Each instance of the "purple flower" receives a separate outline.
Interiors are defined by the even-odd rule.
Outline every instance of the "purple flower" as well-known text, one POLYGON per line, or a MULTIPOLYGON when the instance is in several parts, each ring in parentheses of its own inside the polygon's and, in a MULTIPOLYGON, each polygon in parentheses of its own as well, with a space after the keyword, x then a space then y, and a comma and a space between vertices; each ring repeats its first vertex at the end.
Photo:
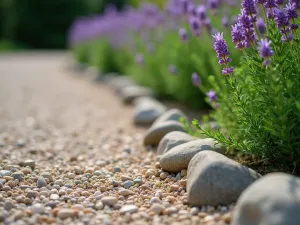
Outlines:
POLYGON ((175 75, 177 73, 177 69, 175 65, 171 64, 173 65, 170 65, 168 69, 171 74, 175 75))
POLYGON ((288 3, 285 8, 285 11, 287 16, 289 20, 293 20, 299 17, 298 16, 297 10, 295 4, 288 3))
POLYGON ((230 53, 228 49, 228 47, 223 37, 223 33, 218 33, 214 35, 213 34, 214 42, 214 48, 216 52, 219 59, 220 61, 221 59, 223 63, 219 63, 221 64, 225 64, 228 63, 230 58, 229 57, 230 53))
POLYGON ((258 30, 261 34, 265 34, 266 32, 266 25, 263 19, 261 18, 259 18, 256 23, 257 28, 258 30))
POLYGON ((187 0, 180 0, 180 4, 182 11, 184 14, 188 13, 188 9, 189 1, 187 0))
POLYGON ((200 26, 200 22, 198 18, 194 17, 193 16, 190 20, 190 24, 193 34, 197 36, 200 35, 200 31, 201 27, 200 26))
POLYGON ((196 6, 195 8, 194 4, 190 3, 188 6, 188 11, 189 15, 193 16, 197 16, 196 10, 196 6))
POLYGON ((250 17, 244 13, 244 10, 238 17, 238 19, 240 24, 243 29, 243 34, 245 47, 249 48, 253 42, 254 43, 256 41, 256 37, 254 27, 253 22, 252 22, 250 17))
POLYGON ((245 47, 244 38, 244 34, 243 36, 244 31, 243 28, 240 23, 238 23, 234 25, 233 24, 231 33, 232 37, 232 40, 235 45, 236 48, 239 49, 243 49, 245 47))
POLYGON ((220 3, 218 0, 208 0, 208 4, 210 9, 217 9, 219 7, 220 3))
POLYGON ((277 6, 276 2, 274 1, 276 0, 265 0, 264 3, 264 7, 270 9, 278 7, 277 6))
POLYGON ((229 25, 229 20, 227 16, 224 16, 222 19, 222 25, 227 28, 229 25))
POLYGON ((254 0, 254 2, 256 5, 259 4, 263 5, 266 1, 267 0, 254 0))
POLYGON ((261 39, 259 43, 258 44, 258 49, 261 57, 265 59, 264 64, 267 65, 269 64, 269 59, 274 53, 270 45, 271 45, 271 41, 269 41, 266 39, 261 39))
POLYGON ((179 31, 179 35, 182 41, 187 41, 188 37, 187 32, 185 28, 180 28, 179 31))
POLYGON ((211 90, 205 94, 208 96, 210 102, 215 102, 217 99, 217 95, 215 91, 211 90))
POLYGON ((204 25, 208 31, 209 32, 211 32, 212 28, 211 22, 210 18, 208 18, 204 21, 204 25))
POLYGON ((222 74, 225 75, 229 75, 233 73, 234 71, 234 67, 229 67, 231 68, 228 67, 226 67, 222 69, 222 74))
POLYGON ((228 67, 228 63, 231 62, 231 58, 229 57, 230 53, 228 49, 228 47, 223 37, 223 33, 218 33, 214 35, 213 34, 214 42, 214 48, 216 52, 219 59, 219 64, 224 65, 225 65, 225 68, 223 68, 222 72, 224 75, 233 73, 233 67, 231 68, 226 68, 228 67))
POLYGON ((275 21, 278 28, 284 28, 289 26, 289 19, 288 17, 283 10, 276 8, 274 11, 275 21))
POLYGON ((292 4, 295 4, 295 7, 298 9, 300 9, 300 1, 298 0, 292 0, 288 1, 292 4))
POLYGON ((137 54, 136 57, 136 62, 139 64, 143 64, 144 62, 144 58, 143 54, 137 54))
POLYGON ((192 75, 192 82, 194 86, 199 87, 197 86, 201 85, 202 82, 199 76, 195 71, 192 75))
POLYGON ((283 5, 284 4, 284 0, 275 0, 275 3, 278 5, 283 5))
POLYGON ((196 9, 196 14, 199 18, 202 22, 203 21, 207 18, 206 11, 206 7, 203 5, 199 5, 196 9))
POLYGON ((255 17, 257 13, 254 1, 252 0, 243 0, 242 3, 242 7, 246 15, 247 15, 253 18, 255 17))

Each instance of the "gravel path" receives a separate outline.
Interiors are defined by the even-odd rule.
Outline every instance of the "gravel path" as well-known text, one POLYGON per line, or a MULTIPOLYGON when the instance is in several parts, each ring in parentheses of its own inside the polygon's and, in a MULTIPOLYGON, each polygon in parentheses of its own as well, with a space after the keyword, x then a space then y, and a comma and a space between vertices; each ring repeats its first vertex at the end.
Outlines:
POLYGON ((111 90, 101 84, 90 81, 65 69, 68 59, 66 53, 40 53, 22 53, 6 55, 0 55, 0 223, 13 224, 35 224, 39 223, 52 224, 182 224, 229 224, 231 213, 227 207, 214 207, 192 208, 185 204, 185 179, 186 171, 177 174, 169 174, 161 171, 157 162, 155 153, 146 150, 142 145, 143 129, 134 127, 132 121, 133 113, 132 108, 124 106, 111 90))

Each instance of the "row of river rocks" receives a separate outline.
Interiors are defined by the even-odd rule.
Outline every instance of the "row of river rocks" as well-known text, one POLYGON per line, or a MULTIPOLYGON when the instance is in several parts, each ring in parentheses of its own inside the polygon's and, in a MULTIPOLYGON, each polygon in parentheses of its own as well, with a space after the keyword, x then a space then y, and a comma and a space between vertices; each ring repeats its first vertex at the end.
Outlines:
POLYGON ((145 145, 157 146, 157 151, 160 165, 163 170, 173 173, 177 173, 187 168, 187 182, 186 186, 188 203, 193 206, 201 206, 208 205, 213 206, 226 205, 237 202, 234 213, 232 225, 300 225, 300 179, 294 176, 282 173, 272 173, 262 177, 252 169, 248 168, 225 156, 225 149, 219 144, 212 139, 198 139, 187 134, 183 126, 179 121, 181 117, 187 118, 180 110, 172 109, 168 111, 164 105, 152 98, 155 94, 146 88, 137 87, 132 81, 125 77, 111 77, 102 78, 119 94, 124 103, 134 103, 135 109, 135 115, 134 122, 138 125, 151 125, 146 134, 143 141, 145 145))

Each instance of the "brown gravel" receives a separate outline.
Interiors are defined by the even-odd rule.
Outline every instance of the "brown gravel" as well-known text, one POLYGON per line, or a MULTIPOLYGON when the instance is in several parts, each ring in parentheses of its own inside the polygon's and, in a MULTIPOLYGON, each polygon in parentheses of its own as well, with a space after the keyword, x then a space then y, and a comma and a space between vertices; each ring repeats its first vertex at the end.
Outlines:
POLYGON ((222 225, 229 224, 231 219, 232 206, 195 208, 187 205, 185 189, 186 171, 182 171, 180 175, 162 172, 157 162, 155 153, 144 148, 141 140, 144 130, 133 126, 133 109, 123 105, 111 90, 101 84, 90 81, 90 78, 64 69, 69 61, 67 53, 51 52, 32 53, 17 53, 6 55, 0 55, 0 174, 4 173, 0 177, 0 222, 23 224, 76 224, 170 224, 179 225, 204 224, 208 225, 215 224, 222 225))

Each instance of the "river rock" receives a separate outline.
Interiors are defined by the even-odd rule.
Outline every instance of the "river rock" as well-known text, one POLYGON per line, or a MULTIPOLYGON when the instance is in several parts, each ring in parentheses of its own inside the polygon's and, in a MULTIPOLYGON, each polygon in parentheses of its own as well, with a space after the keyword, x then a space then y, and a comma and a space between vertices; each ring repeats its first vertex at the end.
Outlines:
POLYGON ((184 126, 180 123, 176 121, 164 121, 166 122, 162 122, 148 129, 144 137, 144 145, 158 145, 162 138, 168 133, 174 131, 180 131, 185 132, 184 126))
POLYGON ((179 145, 176 146, 165 153, 161 156, 160 161, 160 166, 161 166, 163 170, 170 172, 179 172, 183 169, 187 169, 190 161, 193 157, 194 156, 198 153, 205 150, 211 150, 216 151, 222 153, 224 153, 225 149, 219 144, 214 140, 210 138, 205 138, 207 139, 201 139, 195 140, 179 145))
POLYGON ((152 97, 154 96, 154 92, 150 89, 145 87, 135 86, 127 86, 129 87, 125 87, 120 90, 120 96, 124 103, 128 104, 133 102, 136 98, 141 97, 146 97, 144 96, 152 97))
POLYGON ((187 121, 187 117, 186 116, 181 110, 177 109, 170 109, 161 116, 155 121, 153 125, 155 126, 156 125, 162 122, 171 121, 180 121, 181 118, 185 118, 187 121))
POLYGON ((232 225, 266 225, 264 224, 273 225, 300 225, 300 178, 288 174, 280 173, 271 173, 261 178, 248 187, 242 194, 238 200, 235 211, 234 212, 232 225))
POLYGON ((110 74, 108 75, 107 75, 104 82, 108 84, 108 86, 115 90, 117 94, 120 94, 121 90, 124 88, 128 87, 133 86, 135 85, 134 81, 133 81, 129 78, 125 76, 121 76, 116 74, 110 74), (110 78, 107 77, 110 76, 110 78))
POLYGON ((163 104, 152 98, 146 97, 139 97, 135 102, 135 108, 134 123, 140 125, 150 125, 160 116, 165 112, 166 112, 166 108, 163 104))
POLYGON ((230 204, 236 201, 244 190, 257 179, 261 176, 254 171, 230 159, 225 156, 214 151, 202 151, 195 155, 190 162, 188 167, 187 182, 187 189, 188 203, 195 206, 212 205, 210 206, 225 205, 230 204))
POLYGON ((197 139, 183 132, 179 131, 174 131, 165 135, 161 141, 159 143, 157 150, 158 155, 162 155, 174 147, 188 142, 197 139))

